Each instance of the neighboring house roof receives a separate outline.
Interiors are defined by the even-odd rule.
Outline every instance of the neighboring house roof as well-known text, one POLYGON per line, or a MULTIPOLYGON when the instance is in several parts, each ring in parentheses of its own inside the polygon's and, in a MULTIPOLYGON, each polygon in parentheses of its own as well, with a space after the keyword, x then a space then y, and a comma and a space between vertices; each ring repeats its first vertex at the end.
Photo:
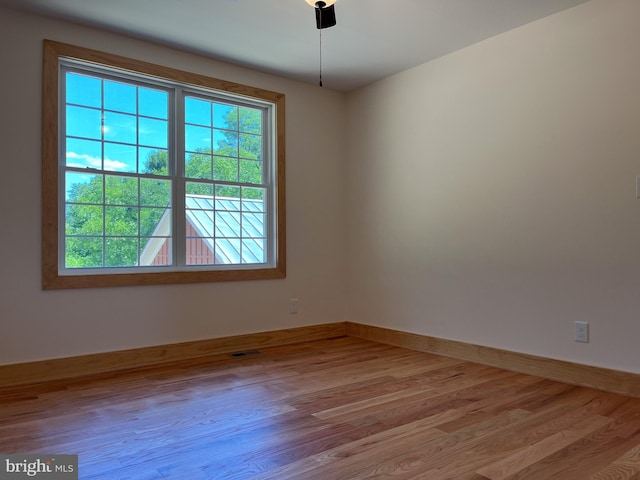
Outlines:
MULTIPOLYGON (((260 200, 205 196, 201 195, 185 195, 186 219, 196 232, 198 237, 212 253, 217 264, 238 264, 263 263, 265 258, 265 225, 264 202, 260 200)), ((140 265, 151 265, 170 233, 170 209, 167 209, 161 218, 150 240, 141 253, 140 265)))

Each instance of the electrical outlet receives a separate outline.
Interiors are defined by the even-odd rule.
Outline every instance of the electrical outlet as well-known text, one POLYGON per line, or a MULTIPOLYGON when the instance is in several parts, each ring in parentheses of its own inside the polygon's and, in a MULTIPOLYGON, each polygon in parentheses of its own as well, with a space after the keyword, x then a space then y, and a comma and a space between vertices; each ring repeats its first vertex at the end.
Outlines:
POLYGON ((298 299, 290 299, 290 314, 297 314, 298 312, 298 299))
POLYGON ((589 343, 589 326, 588 322, 583 322, 576 321, 574 324, 574 338, 576 342, 589 343))

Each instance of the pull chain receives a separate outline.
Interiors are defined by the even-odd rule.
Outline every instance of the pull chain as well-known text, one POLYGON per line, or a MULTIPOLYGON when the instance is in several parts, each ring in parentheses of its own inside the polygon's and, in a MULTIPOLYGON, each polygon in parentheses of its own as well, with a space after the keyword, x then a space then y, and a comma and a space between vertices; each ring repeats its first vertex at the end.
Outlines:
MULTIPOLYGON (((319 86, 323 88, 322 75, 322 28, 320 28, 319 33, 320 37, 319 48, 319 86)), ((320 25, 322 25, 322 7, 320 7, 319 10, 319 17, 320 25)))

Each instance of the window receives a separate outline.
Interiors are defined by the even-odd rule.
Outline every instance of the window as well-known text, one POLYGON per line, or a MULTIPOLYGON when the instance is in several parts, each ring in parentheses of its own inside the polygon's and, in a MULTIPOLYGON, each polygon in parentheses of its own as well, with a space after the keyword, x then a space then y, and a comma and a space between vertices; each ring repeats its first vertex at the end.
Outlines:
POLYGON ((43 288, 66 288, 276 278, 285 277, 284 132, 284 95, 55 42, 44 41, 43 132, 43 288))

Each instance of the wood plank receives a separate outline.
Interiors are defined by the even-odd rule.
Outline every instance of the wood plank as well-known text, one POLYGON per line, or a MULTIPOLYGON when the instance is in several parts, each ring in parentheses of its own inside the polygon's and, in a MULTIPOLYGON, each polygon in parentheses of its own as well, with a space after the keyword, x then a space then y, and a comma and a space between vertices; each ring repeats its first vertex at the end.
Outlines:
POLYGON ((346 332, 344 323, 332 323, 235 336, 132 349, 16 364, 0 365, 0 387, 49 381, 141 367, 235 352, 344 336, 346 332))
POLYGON ((640 444, 625 453, 625 454, 590 477, 590 480, 629 480, 639 475, 640 473, 640 444))
POLYGON ((594 416, 586 419, 566 429, 547 437, 536 443, 527 446, 499 461, 477 470, 478 474, 482 475, 491 480, 507 480, 512 477, 518 472, 531 465, 536 463, 567 446, 575 442, 586 435, 602 427, 608 423, 609 419, 598 416, 594 416))
POLYGON ((117 372, 0 389, 0 451, 7 454, 49 451, 79 454, 82 477, 103 480, 115 478, 143 479, 307 480, 392 478, 396 479, 531 480, 640 479, 640 400, 458 360, 349 337, 261 348, 261 355, 236 359, 223 355, 200 357, 117 372))
POLYGON ((598 389, 640 398, 640 374, 607 369, 499 349, 399 331, 385 328, 347 322, 347 335, 355 337, 421 351, 438 354, 496 367, 580 386, 598 389))

